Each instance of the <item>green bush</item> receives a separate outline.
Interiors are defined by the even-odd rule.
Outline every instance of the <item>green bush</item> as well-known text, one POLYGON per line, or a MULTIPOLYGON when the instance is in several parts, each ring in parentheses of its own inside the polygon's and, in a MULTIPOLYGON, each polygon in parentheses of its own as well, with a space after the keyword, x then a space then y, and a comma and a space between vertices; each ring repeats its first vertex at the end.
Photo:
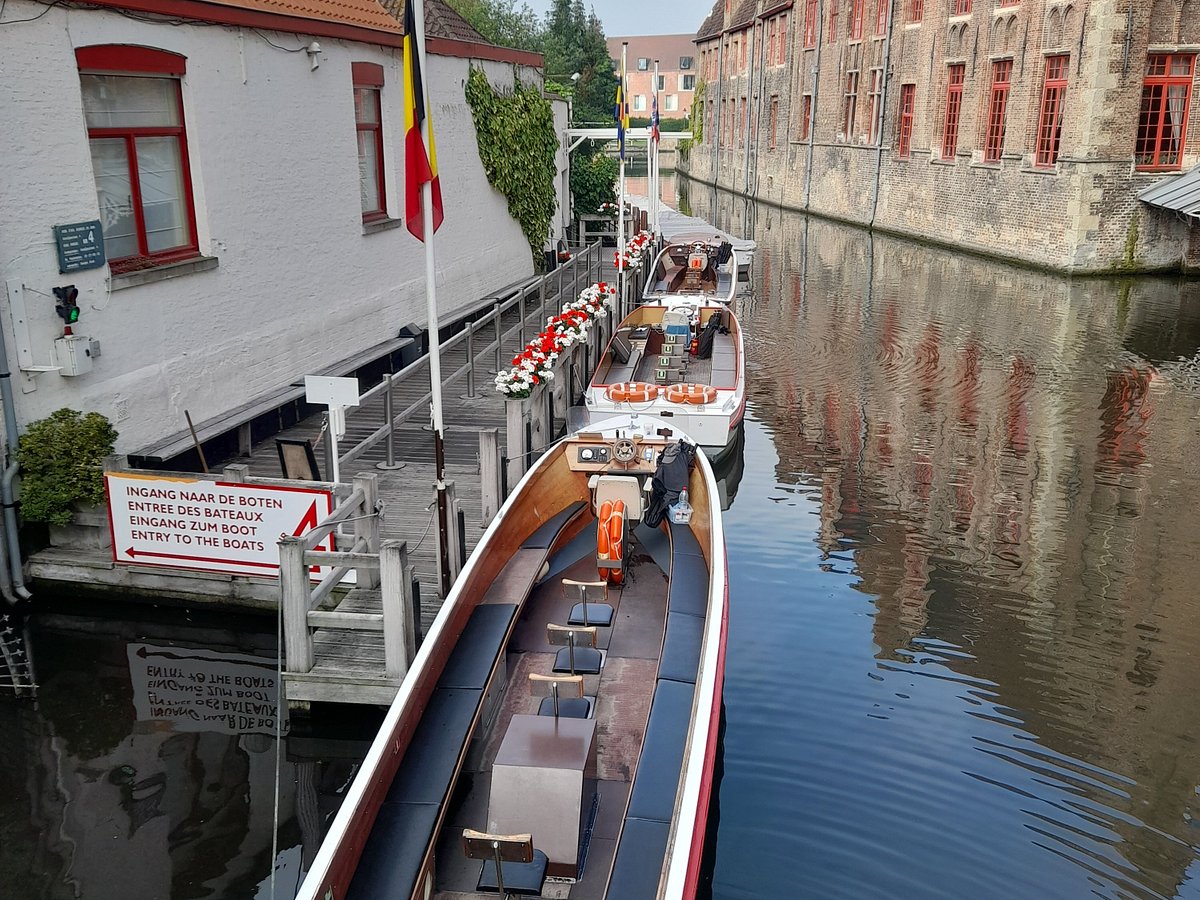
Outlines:
POLYGON ((73 504, 98 505, 105 501, 102 461, 113 452, 118 434, 104 415, 93 412, 84 415, 73 409, 63 408, 32 424, 19 439, 18 454, 22 477, 21 498, 22 513, 26 519, 58 525, 70 524, 73 504))
POLYGON ((608 202, 616 203, 615 187, 619 169, 619 162, 591 148, 590 152, 581 147, 574 155, 570 173, 570 184, 576 215, 586 215, 595 214, 602 203, 608 202))

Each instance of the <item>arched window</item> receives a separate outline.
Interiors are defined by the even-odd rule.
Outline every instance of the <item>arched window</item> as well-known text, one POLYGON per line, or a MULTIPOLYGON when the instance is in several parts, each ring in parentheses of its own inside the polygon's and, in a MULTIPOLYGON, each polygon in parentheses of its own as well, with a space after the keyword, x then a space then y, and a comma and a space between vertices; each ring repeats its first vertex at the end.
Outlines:
POLYGON ((114 274, 197 256, 198 248, 180 81, 186 70, 186 58, 163 50, 131 45, 103 45, 77 48, 76 55, 107 258, 114 274))

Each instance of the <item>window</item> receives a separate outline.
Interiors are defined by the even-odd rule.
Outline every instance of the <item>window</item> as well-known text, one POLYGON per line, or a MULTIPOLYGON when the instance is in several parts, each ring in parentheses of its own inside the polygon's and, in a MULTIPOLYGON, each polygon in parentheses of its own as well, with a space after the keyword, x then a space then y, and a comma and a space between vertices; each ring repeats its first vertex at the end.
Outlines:
POLYGON ((943 159, 952 159, 957 151, 958 130, 965 73, 965 64, 955 64, 948 67, 948 79, 943 134, 942 151, 941 155, 943 159))
POLYGON ((1186 132, 1196 57, 1191 54, 1151 54, 1148 59, 1147 70, 1141 100, 1135 156, 1136 167, 1141 170, 1164 169, 1179 169, 1181 165, 1181 149, 1186 132))
POLYGON ((805 19, 804 48, 808 49, 815 48, 817 40, 817 36, 819 28, 818 11, 818 0, 807 0, 806 6, 805 19))
POLYGON ((769 149, 775 149, 777 145, 777 123, 778 117, 779 99, 777 95, 773 95, 770 99, 769 116, 770 114, 770 138, 769 149))
POLYGON ((1041 103, 1034 162, 1036 167, 1051 167, 1055 165, 1059 155, 1064 104, 1067 82, 1069 55, 1049 56, 1046 61, 1046 71, 1041 103))
POLYGON ((875 32, 876 36, 884 36, 886 32, 890 4, 890 0, 876 0, 876 13, 875 32))
POLYGON ((863 35, 863 30, 865 15, 865 0, 853 0, 850 27, 850 40, 861 40, 863 35))
POLYGON ((911 155, 911 141, 913 129, 915 110, 915 84, 902 84, 900 93, 898 132, 898 157, 908 159, 911 155))
POLYGON ((739 43, 739 53, 738 51, 739 66, 738 71, 741 73, 745 72, 747 67, 747 46, 749 42, 748 36, 743 36, 743 39, 739 43))
POLYGON ((828 0, 829 10, 829 24, 828 41, 835 42, 837 38, 838 5, 842 0, 828 0))
POLYGON ((907 21, 911 23, 919 23, 923 20, 924 4, 924 0, 906 0, 908 9, 908 14, 907 21))
POLYGON ((667 94, 665 97, 664 109, 669 112, 677 112, 679 107, 678 100, 678 96, 675 94, 667 94))
POLYGON ((809 140, 811 131, 812 109, 812 94, 804 94, 802 100, 802 110, 800 140, 805 141, 809 140))
POLYGON ((691 69, 693 65, 693 57, 689 56, 683 56, 679 58, 679 64, 678 68, 682 71, 691 69))
POLYGON ((777 22, 775 18, 770 18, 765 24, 767 36, 767 47, 765 60, 766 66, 774 66, 776 54, 777 22))
POLYGON ((370 63, 352 63, 355 114, 357 134, 361 202, 363 218, 367 221, 386 217, 386 210, 384 183, 384 150, 381 113, 381 94, 384 72, 382 66, 370 63))
POLYGON ((844 139, 848 142, 852 142, 856 121, 856 112, 859 75, 858 71, 851 71, 847 73, 844 98, 842 132, 844 139))
POLYGON ((964 15, 970 15, 972 4, 971 0, 953 0, 951 15, 955 16, 964 15))
POLYGON ((746 97, 739 98, 737 109, 737 115, 738 147, 744 146, 746 135, 746 97))
POLYGON ((665 76, 661 74, 657 76, 657 85, 656 90, 661 91, 665 90, 666 86, 666 80, 665 76))
POLYGON ((645 111, 647 107, 647 99, 645 95, 638 94, 634 96, 633 109, 636 111, 645 111))
POLYGON ((679 77, 679 90, 684 91, 694 91, 695 87, 696 76, 691 74, 681 74, 679 77))
POLYGON ((998 60, 993 63, 992 84, 990 95, 986 128, 984 158, 985 162, 998 162, 1002 156, 1005 133, 1006 108, 1010 87, 1013 60, 998 60))
POLYGON ((80 48, 75 52, 80 72, 82 97, 107 258, 113 273, 198 256, 198 248, 180 81, 185 71, 185 58, 169 52, 127 45, 105 45, 80 48))
POLYGON ((637 71, 648 71, 650 67, 650 58, 639 57, 637 61, 637 71))
POLYGON ((880 67, 871 70, 871 77, 869 93, 870 143, 874 144, 879 140, 882 122, 882 108, 881 104, 883 83, 883 71, 880 67))

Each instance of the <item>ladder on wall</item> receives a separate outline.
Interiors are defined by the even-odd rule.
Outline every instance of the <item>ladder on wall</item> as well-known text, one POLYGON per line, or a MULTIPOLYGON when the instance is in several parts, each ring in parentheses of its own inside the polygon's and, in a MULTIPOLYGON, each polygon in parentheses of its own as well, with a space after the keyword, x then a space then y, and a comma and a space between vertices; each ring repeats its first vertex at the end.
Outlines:
POLYGON ((11 693, 18 697, 33 697, 35 693, 35 685, 31 661, 25 642, 25 636, 9 614, 0 614, 0 695, 11 693))

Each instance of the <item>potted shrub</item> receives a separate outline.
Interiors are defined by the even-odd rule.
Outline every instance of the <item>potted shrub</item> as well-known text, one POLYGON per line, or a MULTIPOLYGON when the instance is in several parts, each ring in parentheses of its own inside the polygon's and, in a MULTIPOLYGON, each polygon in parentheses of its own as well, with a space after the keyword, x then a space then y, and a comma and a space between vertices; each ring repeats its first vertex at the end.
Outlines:
POLYGON ((84 414, 70 408, 63 408, 31 424, 18 441, 18 458, 21 468, 21 509, 25 520, 50 524, 51 544, 98 547, 107 545, 109 539, 107 517, 101 508, 105 500, 103 462, 113 451, 118 434, 106 417, 96 412, 84 414))

